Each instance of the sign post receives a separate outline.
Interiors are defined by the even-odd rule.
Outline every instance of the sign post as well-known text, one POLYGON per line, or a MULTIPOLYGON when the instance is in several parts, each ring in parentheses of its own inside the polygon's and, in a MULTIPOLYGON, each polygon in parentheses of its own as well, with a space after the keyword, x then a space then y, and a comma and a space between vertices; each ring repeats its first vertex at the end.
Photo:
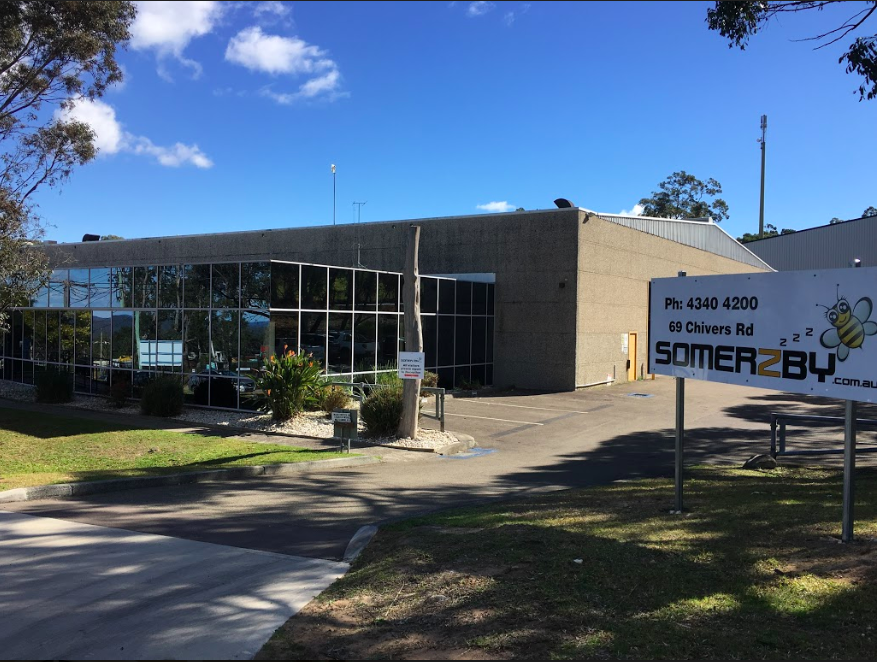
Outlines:
MULTIPOLYGON (((675 440, 675 512, 682 515, 683 507, 683 502, 684 432, 685 383, 685 377, 676 377, 676 417, 675 440)), ((684 277, 687 275, 685 271, 678 271, 678 277, 684 277)))
POLYGON ((842 540, 853 540, 853 509, 857 402, 877 402, 877 322, 871 318, 877 295, 877 267, 864 268, 653 279, 650 290, 649 345, 649 373, 677 377, 676 448, 676 509, 682 506, 682 459, 684 428, 684 379, 699 379, 845 400, 844 495, 842 540))

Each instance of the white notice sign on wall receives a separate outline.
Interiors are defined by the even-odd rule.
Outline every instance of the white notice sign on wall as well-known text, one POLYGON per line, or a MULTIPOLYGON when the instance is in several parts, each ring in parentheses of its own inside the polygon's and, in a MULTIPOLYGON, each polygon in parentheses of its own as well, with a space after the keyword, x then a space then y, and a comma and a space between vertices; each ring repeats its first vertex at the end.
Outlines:
POLYGON ((868 402, 877 402, 877 315, 872 314, 877 298, 877 267, 656 279, 651 282, 649 330, 649 369, 651 373, 868 402))
POLYGON ((425 354, 423 352, 399 352, 398 376, 403 379, 424 379, 425 354))

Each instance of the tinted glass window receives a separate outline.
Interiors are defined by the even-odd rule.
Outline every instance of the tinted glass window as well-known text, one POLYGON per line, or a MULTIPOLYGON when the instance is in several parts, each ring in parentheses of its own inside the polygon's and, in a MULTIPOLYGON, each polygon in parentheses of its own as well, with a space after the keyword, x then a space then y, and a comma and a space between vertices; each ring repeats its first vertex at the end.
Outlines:
POLYGON ((58 311, 49 311, 47 314, 47 360, 50 362, 60 362, 60 320, 58 311))
POLYGON ((472 315, 472 283, 468 282, 456 282, 456 310, 457 314, 466 315, 472 315))
POLYGON ((455 282, 451 280, 443 280, 445 279, 439 281, 439 313, 446 314, 453 314, 455 311, 455 282))
POLYGON ((133 314, 130 312, 113 312, 113 329, 111 349, 111 362, 114 367, 125 368, 131 368, 133 361, 133 347, 132 343, 133 329, 133 314))
POLYGON ((376 310, 377 294, 377 275, 375 272, 363 271, 356 271, 355 276, 355 289, 356 309, 370 311, 376 310))
POLYGON ((239 266, 236 262, 235 264, 214 264, 212 270, 212 306, 215 308, 239 308, 239 280, 240 276, 239 271, 239 266))
POLYGON ((114 308, 128 308, 132 306, 133 300, 133 291, 134 269, 131 267, 118 267, 111 270, 111 306, 114 308))
POLYGON ((73 363, 74 353, 75 312, 69 311, 61 311, 60 320, 60 337, 61 343, 60 362, 67 364, 73 363))
MULTIPOLYGON (((209 330, 209 318, 208 313, 201 311, 185 312, 183 331, 183 373, 198 373, 207 367, 210 360, 209 343, 210 339, 209 330)), ((197 378, 186 387, 191 390, 197 382, 197 378)))
POLYGON ((157 356, 156 313, 136 311, 134 315, 134 367, 144 370, 154 370, 157 366, 157 356))
POLYGON ((471 348, 471 317, 456 317, 455 342, 455 363, 459 365, 462 364, 468 364, 472 361, 470 356, 471 348))
POLYGON ((353 350, 352 342, 353 328, 353 315, 349 313, 330 313, 328 331, 328 367, 330 372, 337 373, 351 373, 353 350))
POLYGON ((91 327, 92 313, 89 311, 77 311, 75 317, 74 363, 81 365, 90 365, 91 361, 91 327))
POLYGON ((377 334, 377 315, 357 313, 354 317, 354 372, 375 370, 376 366, 377 334))
POLYGON ((399 325, 400 317, 396 315, 379 315, 377 350, 377 365, 383 367, 396 367, 398 364, 398 353, 400 330, 399 325))
POLYGON ((109 308, 111 299, 111 270, 107 268, 90 269, 90 307, 95 308, 109 308))
POLYGON ((92 363, 96 368, 102 371, 99 380, 108 383, 109 377, 107 370, 110 364, 110 356, 112 331, 111 324, 111 312, 97 311, 92 313, 92 363))
POLYGON ((36 293, 32 296, 31 301, 31 307, 42 307, 44 308, 48 306, 49 292, 48 286, 43 286, 38 289, 36 293))
POLYGON ((324 267, 319 267, 304 265, 302 267, 302 285, 301 289, 302 295, 302 309, 310 309, 323 310, 327 309, 327 269, 324 267))
POLYGON ((183 345, 182 340, 183 312, 180 310, 158 311, 157 320, 157 342, 155 350, 155 362, 159 370, 164 371, 179 372, 182 367, 182 351, 183 345))
POLYGON ((89 305, 89 269, 71 269, 69 272, 69 306, 73 308, 87 308, 89 305))
POLYGON ((325 366, 326 362, 327 340, 326 313, 311 312, 307 313, 302 312, 301 317, 300 342, 300 349, 307 354, 311 354, 316 361, 319 361, 321 365, 325 366))
POLYGON ((162 308, 183 308, 183 291, 182 280, 183 272, 181 267, 176 265, 159 267, 159 298, 158 305, 162 308))
POLYGON ((298 347, 298 313, 272 313, 270 321, 270 333, 274 339, 274 347, 271 351, 275 354, 279 355, 283 352, 285 347, 291 349, 298 347))
POLYGON ((267 262, 258 262, 256 263, 245 263, 241 265, 241 307, 253 309, 268 309, 271 293, 271 265, 267 262))
POLYGON ((433 313, 437 312, 438 302, 438 280, 426 277, 421 279, 421 313, 433 313))
POLYGON ((473 283, 472 288, 472 296, 473 300, 472 315, 487 315, 487 283, 473 283))
POLYGON ((299 305, 299 264, 271 263, 271 308, 297 309, 299 305))
POLYGON ((140 308, 155 308, 157 304, 158 278, 158 269, 154 266, 146 267, 135 267, 134 272, 134 298, 133 307, 140 308))
POLYGON ((68 301, 69 301, 67 284, 68 282, 68 272, 65 268, 64 270, 55 270, 52 274, 48 285, 49 293, 49 307, 57 308, 68 307, 68 301))
POLYGON ((472 317, 472 335, 471 358, 471 363, 484 363, 486 359, 486 317, 472 317))
POLYGON ((329 308, 332 310, 352 310, 353 306, 353 271, 348 269, 330 269, 329 272, 330 283, 329 288, 329 308))
MULTIPOLYGON (((253 375, 261 369, 264 359, 273 352, 273 342, 270 336, 270 321, 269 314, 264 311, 247 311, 241 313, 240 353, 239 373, 253 375)), ((293 348, 296 343, 292 342, 293 348)))
POLYGON ((494 359, 493 354, 494 330, 494 318, 487 318, 487 336, 486 363, 492 363, 494 359))
POLYGON ((387 312, 399 312, 400 279, 399 275, 381 273, 378 277, 378 298, 379 310, 387 312))
POLYGON ((437 343, 436 339, 437 329, 437 317, 433 316, 424 316, 422 319, 422 329, 426 368, 431 369, 437 366, 437 343))
POLYGON ((36 361, 46 361, 46 311, 36 311, 34 315, 34 335, 33 356, 36 361))
POLYGON ((238 348, 239 326, 238 318, 240 314, 236 311, 213 312, 211 336, 211 349, 213 353, 211 358, 210 367, 224 375, 238 370, 238 348))
POLYGON ((495 315, 495 284, 490 283, 487 287, 487 315, 495 315))
POLYGON ((210 273, 211 269, 209 264, 198 264, 194 265, 184 265, 183 270, 184 304, 186 308, 208 308, 210 303, 210 273))
POLYGON ((450 366, 454 364, 454 316, 438 316, 438 366, 450 366))

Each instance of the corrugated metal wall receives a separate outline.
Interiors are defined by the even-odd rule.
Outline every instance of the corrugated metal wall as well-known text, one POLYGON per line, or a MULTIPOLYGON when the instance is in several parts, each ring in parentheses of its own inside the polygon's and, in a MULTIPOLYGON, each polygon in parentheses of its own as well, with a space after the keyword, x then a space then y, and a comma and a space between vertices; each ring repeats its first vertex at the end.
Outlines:
POLYGON ((849 267, 853 259, 858 258, 862 260, 862 266, 877 266, 877 217, 870 217, 811 229, 790 234, 748 243, 750 249, 774 268, 781 271, 792 270, 842 268, 849 267))
POLYGON ((760 268, 768 268, 768 264, 739 243, 714 223, 707 220, 691 220, 659 219, 647 217, 627 216, 599 213, 599 217, 605 220, 722 256, 760 268))

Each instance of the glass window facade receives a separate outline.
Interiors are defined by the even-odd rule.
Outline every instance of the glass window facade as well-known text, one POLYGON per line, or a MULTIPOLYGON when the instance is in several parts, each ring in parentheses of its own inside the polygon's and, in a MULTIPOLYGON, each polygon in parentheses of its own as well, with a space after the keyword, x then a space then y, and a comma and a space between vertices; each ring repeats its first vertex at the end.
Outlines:
MULTIPOLYGON (((180 375, 188 403, 222 408, 253 408, 248 395, 255 391, 254 380, 265 358, 291 348, 311 353, 324 367, 326 374, 359 382, 380 371, 395 370, 399 351, 404 349, 402 298, 403 279, 396 273, 275 261, 257 262, 123 266, 55 270, 47 287, 31 300, 31 306, 12 310, 9 332, 0 333, 0 378, 32 384, 35 372, 51 364, 72 371, 77 393, 107 394, 112 383, 124 383, 134 398, 152 378, 165 373, 180 375)), ((451 388, 463 379, 490 385, 493 371, 493 284, 457 281, 447 278, 421 277, 422 323, 426 368, 439 374, 440 386, 451 388)))

